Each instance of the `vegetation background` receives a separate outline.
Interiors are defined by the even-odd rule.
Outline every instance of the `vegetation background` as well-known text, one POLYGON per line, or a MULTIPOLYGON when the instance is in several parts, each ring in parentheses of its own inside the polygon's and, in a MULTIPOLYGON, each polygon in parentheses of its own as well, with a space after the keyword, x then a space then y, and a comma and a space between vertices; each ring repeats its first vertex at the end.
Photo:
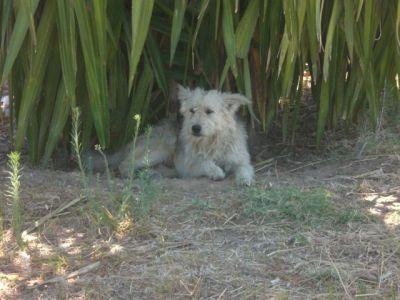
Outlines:
POLYGON ((134 114, 141 114, 144 125, 167 114, 171 107, 170 84, 174 81, 190 86, 198 86, 241 92, 253 100, 255 112, 261 122, 261 129, 267 133, 273 128, 281 129, 283 142, 294 143, 301 113, 305 71, 312 76, 311 90, 313 104, 317 105, 318 117, 313 125, 317 144, 322 140, 326 128, 347 127, 358 120, 360 116, 368 116, 371 130, 379 128, 384 108, 394 114, 399 113, 400 29, 400 1, 356 0, 337 1, 309 0, 198 0, 113 0, 3 0, 0 5, 0 65, 1 83, 8 82, 13 101, 11 109, 16 121, 11 126, 16 129, 15 148, 20 151, 27 137, 30 157, 34 162, 48 162, 61 136, 69 140, 72 108, 80 107, 82 114, 82 142, 84 148, 91 147, 94 138, 105 148, 117 148, 131 139, 135 128, 134 114))

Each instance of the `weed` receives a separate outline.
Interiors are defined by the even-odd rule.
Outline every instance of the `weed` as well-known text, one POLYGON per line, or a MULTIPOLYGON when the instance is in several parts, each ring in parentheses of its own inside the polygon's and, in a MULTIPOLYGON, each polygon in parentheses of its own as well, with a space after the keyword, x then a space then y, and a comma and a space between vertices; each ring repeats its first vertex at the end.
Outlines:
POLYGON ((98 144, 96 145, 95 146, 95 150, 99 152, 104 161, 105 168, 106 172, 107 180, 109 187, 109 188, 112 192, 113 188, 113 185, 111 173, 109 168, 109 164, 106 156, 101 147, 102 146, 98 144))
POLYGON ((129 182, 132 182, 134 177, 135 167, 135 160, 136 144, 139 133, 140 123, 141 125, 141 119, 140 115, 136 114, 133 119, 137 122, 136 123, 133 140, 132 144, 132 148, 130 152, 131 156, 130 158, 131 160, 131 166, 129 172, 129 182))
POLYGON ((293 238, 293 245, 298 246, 305 246, 309 244, 309 242, 307 238, 302 234, 301 233, 297 233, 293 238))
POLYGON ((216 209, 216 206, 212 203, 211 202, 199 199, 192 199, 191 204, 191 206, 200 210, 212 210, 216 209))
POLYGON ((332 225, 342 225, 354 222, 365 222, 370 221, 370 217, 355 208, 344 210, 340 207, 336 207, 331 201, 329 192, 321 188, 305 189, 301 189, 297 187, 289 187, 285 188, 275 188, 267 190, 256 188, 249 188, 244 196, 248 199, 245 203, 244 210, 245 214, 250 215, 266 215, 270 218, 275 220, 286 219, 304 225, 321 225, 325 223, 332 225))
POLYGON ((66 256, 59 254, 55 255, 54 255, 52 263, 53 268, 57 274, 63 274, 68 267, 69 265, 68 259, 66 256))
POLYGON ((10 180, 8 189, 5 194, 12 200, 12 219, 11 224, 14 236, 19 246, 23 245, 22 244, 22 235, 23 215, 23 211, 21 202, 20 197, 21 176, 20 153, 16 152, 11 152, 8 156, 8 166, 10 170, 8 171, 10 180))
POLYGON ((121 216, 127 213, 132 214, 137 220, 147 215, 148 215, 152 204, 156 198, 159 190, 153 183, 151 180, 151 174, 149 168, 149 151, 148 147, 151 134, 151 127, 147 128, 145 133, 146 139, 145 146, 146 148, 144 160, 147 167, 137 173, 137 182, 140 189, 136 195, 132 195, 132 184, 135 171, 135 152, 136 144, 140 123, 140 116, 136 115, 135 120, 137 121, 131 154, 131 162, 130 175, 128 181, 123 190, 122 197, 123 201, 119 215, 121 216))
POLYGON ((349 209, 339 212, 335 222, 337 224, 347 224, 353 222, 361 222, 374 221, 372 216, 368 216, 365 214, 356 209, 349 209))
POLYGON ((81 178, 86 194, 88 191, 88 179, 85 173, 85 167, 83 162, 81 152, 82 154, 82 145, 80 141, 80 111, 78 107, 76 107, 72 109, 72 126, 71 139, 72 146, 74 153, 75 158, 78 164, 81 176, 81 178))
POLYGON ((132 208, 133 209, 133 213, 136 218, 141 218, 147 215, 150 211, 152 205, 157 197, 159 191, 157 187, 151 180, 149 171, 145 169, 145 170, 139 172, 138 177, 138 182, 140 187, 140 191, 138 193, 137 197, 135 197, 135 202, 132 208))
POLYGON ((303 190, 296 187, 290 187, 288 188, 276 188, 268 190, 264 190, 256 188, 249 188, 246 193, 248 200, 245 205, 245 213, 250 215, 255 214, 263 214, 275 219, 288 219, 297 222, 301 222, 307 224, 326 221, 329 216, 331 216, 334 209, 329 199, 329 194, 325 191, 321 189, 307 190, 303 190))
POLYGON ((131 157, 130 156, 131 162, 131 167, 130 167, 127 181, 125 181, 122 191, 118 213, 118 218, 121 219, 131 218, 131 212, 130 207, 134 200, 133 188, 133 183, 135 167, 135 155, 136 143, 139 132, 140 124, 140 115, 135 115, 134 118, 136 123, 133 140, 130 153, 131 157))
MULTIPOLYGON (((95 146, 96 151, 98 151, 103 159, 106 167, 106 174, 110 192, 106 199, 99 201, 101 195, 95 192, 94 196, 89 199, 89 218, 94 222, 96 229, 100 230, 101 227, 120 233, 128 231, 132 226, 132 219, 139 220, 148 215, 154 199, 156 199, 158 188, 152 183, 149 168, 144 169, 139 172, 135 172, 135 155, 136 143, 139 132, 140 124, 141 119, 139 115, 135 115, 136 125, 132 144, 131 155, 131 165, 129 169, 128 178, 123 184, 121 193, 117 194, 108 165, 107 157, 99 145, 95 146)), ((149 140, 151 133, 151 128, 146 129, 146 147, 148 147, 149 140)), ((148 151, 146 151, 145 161, 148 161, 148 151)), ((101 183, 98 177, 97 184, 101 183)), ((100 187, 96 189, 94 190, 100 190, 100 187)))

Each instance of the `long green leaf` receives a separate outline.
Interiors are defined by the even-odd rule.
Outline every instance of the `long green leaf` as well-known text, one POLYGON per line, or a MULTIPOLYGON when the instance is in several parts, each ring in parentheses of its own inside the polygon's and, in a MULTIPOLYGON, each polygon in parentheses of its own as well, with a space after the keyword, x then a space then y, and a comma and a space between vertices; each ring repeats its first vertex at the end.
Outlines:
POLYGON ((101 59, 101 53, 99 53, 92 26, 93 22, 93 17, 87 9, 83 1, 75 1, 73 2, 78 24, 80 38, 85 65, 86 75, 86 81, 88 88, 89 99, 94 123, 99 140, 102 147, 105 148, 109 145, 109 118, 106 76, 105 72, 106 70, 101 59))
POLYGON ((353 58, 354 38, 354 13, 355 15, 353 1, 347 1, 349 0, 345 1, 344 2, 344 14, 345 12, 344 21, 344 28, 346 39, 347 45, 349 50, 349 54, 351 62, 353 62, 353 58))
POLYGON ((230 0, 223 0, 223 7, 222 24, 223 36, 225 48, 227 55, 227 60, 234 76, 237 77, 238 74, 236 60, 236 48, 235 41, 236 41, 233 22, 233 17, 232 13, 233 13, 230 0))
POLYGON ((175 0, 174 12, 173 16, 171 32, 171 37, 170 56, 170 60, 169 64, 171 65, 175 55, 176 48, 178 44, 179 38, 182 30, 185 12, 187 4, 187 0, 175 0))
POLYGON ((47 1, 39 25, 37 35, 37 50, 32 56, 31 68, 30 68, 28 77, 25 84, 20 105, 18 116, 16 139, 16 149, 20 151, 22 149, 29 122, 29 118, 34 106, 41 88, 47 64, 50 45, 53 32, 55 19, 55 10, 56 12, 55 2, 51 1, 47 1))
POLYGON ((154 0, 136 0, 132 2, 132 41, 130 57, 129 87, 129 91, 131 91, 138 63, 143 50, 148 31, 153 9, 154 0))
POLYGON ((333 41, 335 32, 337 29, 337 24, 341 10, 341 2, 339 1, 335 1, 332 9, 332 13, 329 24, 327 36, 325 44, 325 50, 323 66, 323 76, 325 81, 327 81, 329 76, 329 68, 331 64, 331 58, 333 45, 333 41))
POLYGON ((53 152, 60 135, 66 124, 71 107, 71 104, 68 96, 67 95, 65 85, 62 80, 59 87, 56 101, 49 132, 48 141, 46 145, 43 157, 42 163, 47 164, 53 152))
POLYGON ((57 0, 57 27, 60 41, 59 43, 59 47, 61 62, 63 73, 63 78, 65 85, 67 94, 70 99, 73 106, 75 106, 76 73, 77 72, 76 43, 76 31, 74 11, 68 0, 57 0))
MULTIPOLYGON (((17 11, 16 21, 13 27, 13 31, 10 40, 8 44, 6 59, 4 64, 2 78, 0 82, 1 86, 5 81, 10 72, 16 58, 22 45, 26 35, 30 22, 30 20, 27 15, 25 9, 21 8, 17 11)), ((31 10, 35 11, 39 3, 39 0, 32 0, 31 6, 31 10)), ((20 3, 21 6, 26 5, 26 3, 20 3)))
POLYGON ((247 7, 245 12, 237 27, 236 32, 236 48, 237 54, 236 52, 237 57, 241 58, 245 58, 247 56, 250 46, 250 42, 254 35, 254 31, 259 17, 260 5, 259 0, 251 0, 247 7))

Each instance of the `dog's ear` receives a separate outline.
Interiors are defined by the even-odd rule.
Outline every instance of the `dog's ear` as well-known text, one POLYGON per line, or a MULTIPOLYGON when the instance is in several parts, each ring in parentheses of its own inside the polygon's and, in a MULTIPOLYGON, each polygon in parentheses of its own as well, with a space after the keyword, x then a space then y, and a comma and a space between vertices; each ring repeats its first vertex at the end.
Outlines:
POLYGON ((188 88, 186 88, 179 84, 177 84, 177 97, 178 99, 181 103, 187 100, 192 97, 192 91, 188 88))
POLYGON ((234 93, 236 94, 224 93, 223 96, 224 102, 229 111, 236 112, 239 108, 239 107, 243 105, 247 105, 250 106, 252 102, 246 97, 240 94, 234 93))

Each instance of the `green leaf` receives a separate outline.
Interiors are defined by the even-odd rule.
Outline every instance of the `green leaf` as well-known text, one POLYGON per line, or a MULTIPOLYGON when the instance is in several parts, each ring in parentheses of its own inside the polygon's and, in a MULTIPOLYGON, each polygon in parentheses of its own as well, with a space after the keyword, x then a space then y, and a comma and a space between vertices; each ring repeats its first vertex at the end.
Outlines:
POLYGON ((47 1, 39 24, 37 35, 37 50, 32 56, 32 60, 28 75, 23 92, 18 115, 16 139, 16 148, 19 152, 22 148, 24 143, 24 139, 26 135, 29 122, 29 118, 33 109, 41 88, 49 56, 49 50, 51 46, 51 40, 53 33, 55 18, 55 13, 56 9, 54 1, 47 1))
POLYGON ((138 63, 143 50, 149 27, 153 9, 154 0, 133 0, 132 3, 132 41, 130 57, 129 87, 129 91, 131 91, 138 63))
POLYGON ((235 77, 237 77, 238 74, 236 62, 236 48, 235 41, 236 41, 233 22, 233 17, 232 13, 233 13, 230 0, 223 0, 223 6, 222 25, 223 35, 225 50, 227 54, 229 65, 235 77))
POLYGON ((325 49, 323 67, 323 73, 324 81, 327 81, 329 76, 329 68, 331 64, 331 59, 334 35, 336 31, 339 17, 341 10, 341 1, 335 1, 332 9, 332 13, 330 19, 327 36, 325 44, 325 49))
POLYGON ((236 43, 237 57, 241 58, 245 58, 247 56, 250 46, 251 40, 254 35, 254 31, 258 20, 259 14, 260 9, 259 0, 251 0, 247 7, 245 12, 237 27, 236 32, 236 43))
POLYGON ((172 63, 179 40, 180 35, 182 30, 184 18, 187 2, 187 0, 175 0, 174 12, 173 16, 171 32, 171 36, 170 57, 170 65, 172 65, 172 63))
POLYGON ((76 41, 76 34, 75 17, 73 7, 68 0, 57 0, 57 27, 59 35, 59 48, 64 81, 66 89, 66 92, 71 101, 72 105, 75 106, 76 73, 77 72, 76 41))
POLYGON ((67 95, 65 85, 62 80, 59 87, 53 114, 52 115, 52 119, 49 132, 48 141, 46 145, 42 162, 46 165, 52 154, 67 121, 69 113, 71 109, 71 104, 69 99, 67 95))
MULTIPOLYGON (((26 9, 20 7, 17 11, 16 21, 15 22, 10 40, 8 43, 6 59, 4 64, 2 78, 0 84, 1 85, 4 83, 10 71, 19 52, 25 38, 30 22, 30 20, 26 12, 26 9)), ((31 4, 31 11, 35 11, 39 3, 39 0, 32 0, 31 4)), ((28 5, 26 3, 20 3, 20 6, 28 5)))
POLYGON ((344 3, 344 10, 345 14, 344 19, 344 27, 347 45, 348 46, 349 54, 351 62, 353 62, 353 58, 354 38, 354 10, 353 1, 349 0, 345 0, 344 3))
POLYGON ((94 17, 92 12, 88 9, 83 1, 74 1, 73 4, 78 23, 78 27, 84 60, 86 73, 86 81, 93 120, 100 143, 103 148, 106 148, 109 144, 109 115, 108 98, 106 70, 102 60, 102 51, 98 49, 99 45, 95 42, 99 42, 94 34, 93 22, 94 17))

